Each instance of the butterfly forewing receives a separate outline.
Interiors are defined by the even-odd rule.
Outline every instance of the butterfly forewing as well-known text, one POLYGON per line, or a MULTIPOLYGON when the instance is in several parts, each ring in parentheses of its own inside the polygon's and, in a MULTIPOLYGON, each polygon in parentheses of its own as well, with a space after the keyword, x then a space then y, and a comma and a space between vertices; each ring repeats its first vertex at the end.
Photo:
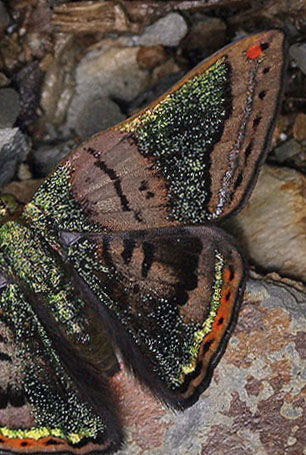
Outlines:
MULTIPOLYGON (((284 36, 281 31, 273 30, 248 37, 225 48, 201 64, 165 95, 152 105, 127 121, 97 135, 79 147, 55 172, 52 178, 59 181, 69 174, 69 182, 65 189, 86 209, 89 222, 111 230, 140 229, 190 223, 202 223, 207 220, 218 220, 238 209, 245 200, 267 150, 278 107, 284 69, 284 36)), ((59 202, 54 194, 53 203, 48 213, 61 228, 64 221, 58 216, 59 202)), ((36 205, 42 204, 37 197, 33 199, 36 205)))

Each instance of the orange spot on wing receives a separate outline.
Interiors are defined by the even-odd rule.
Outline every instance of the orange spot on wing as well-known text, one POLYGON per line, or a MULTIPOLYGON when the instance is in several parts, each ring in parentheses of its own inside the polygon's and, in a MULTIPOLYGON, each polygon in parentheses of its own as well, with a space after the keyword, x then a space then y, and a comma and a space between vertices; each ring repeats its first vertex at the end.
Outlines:
POLYGON ((5 448, 16 450, 29 449, 41 450, 46 448, 46 446, 52 449, 52 446, 57 446, 66 443, 59 438, 51 437, 45 437, 38 440, 27 438, 22 439, 18 438, 12 438, 6 437, 1 435, 0 440, 0 444, 5 448))
POLYGON ((230 267, 229 267, 225 269, 223 273, 224 280, 225 282, 232 281, 234 279, 235 275, 233 271, 230 267))
POLYGON ((247 57, 251 59, 255 59, 259 57, 262 54, 263 50, 260 44, 258 44, 251 46, 247 51, 247 57))

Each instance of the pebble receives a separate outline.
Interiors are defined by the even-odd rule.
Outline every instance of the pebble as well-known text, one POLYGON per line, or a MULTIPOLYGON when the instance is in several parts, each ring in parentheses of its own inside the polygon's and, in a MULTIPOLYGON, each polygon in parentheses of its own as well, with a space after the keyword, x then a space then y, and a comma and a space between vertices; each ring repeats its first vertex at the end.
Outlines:
POLYGON ((265 164, 263 167, 257 183, 249 201, 240 213, 227 221, 226 225, 239 241, 252 264, 256 264, 261 270, 276 271, 279 275, 306 282, 306 261, 305 257, 306 245, 306 209, 305 198, 306 176, 296 170, 284 167, 276 167, 265 164))
POLYGON ((159 45, 154 46, 142 46, 139 50, 137 54, 137 60, 138 64, 141 69, 146 69, 151 70, 159 65, 164 62, 167 58, 167 54, 163 46, 159 45))
POLYGON ((10 88, 2 88, 0 91, 0 128, 7 128, 13 126, 18 116, 20 107, 20 102, 18 93, 14 89, 10 88))
POLYGON ((134 45, 150 46, 154 46, 160 44, 164 46, 174 47, 178 45, 188 32, 188 28, 185 20, 180 14, 176 13, 169 13, 168 15, 158 20, 154 23, 146 28, 146 29, 142 35, 133 37, 134 45))
POLYGON ((293 131, 294 138, 300 143, 304 145, 306 145, 306 114, 302 113, 299 113, 296 117, 294 124, 293 131))
POLYGON ((299 44, 294 44, 290 47, 289 52, 290 56, 295 60, 296 64, 305 75, 306 75, 306 42, 299 44))
POLYGON ((220 18, 208 17, 201 15, 201 19, 192 26, 190 31, 183 41, 182 46, 183 55, 195 64, 219 49, 226 44, 226 25, 220 18))
POLYGON ((126 105, 133 99, 148 87, 149 79, 149 74, 148 70, 140 69, 137 62, 137 55, 139 51, 139 47, 128 47, 124 48, 118 47, 113 47, 90 52, 82 59, 77 68, 76 73, 76 81, 75 92, 68 110, 67 120, 62 130, 62 134, 67 137, 71 136, 72 132, 85 139, 95 133, 113 125, 123 120, 126 116, 121 111, 119 105, 126 105))
POLYGON ((77 143, 73 140, 69 140, 62 143, 58 145, 42 145, 37 149, 32 151, 32 158, 34 174, 39 177, 46 177, 61 160, 76 147, 77 143))
POLYGON ((9 24, 10 22, 10 18, 3 1, 0 1, 0 35, 2 35, 9 24))
POLYGON ((0 72, 0 87, 5 87, 9 85, 10 83, 9 79, 8 79, 4 73, 0 72))
POLYGON ((12 179, 16 173, 19 164, 25 156, 30 149, 30 142, 26 136, 22 134, 19 128, 2 128, 0 131, 0 186, 8 184, 12 179))

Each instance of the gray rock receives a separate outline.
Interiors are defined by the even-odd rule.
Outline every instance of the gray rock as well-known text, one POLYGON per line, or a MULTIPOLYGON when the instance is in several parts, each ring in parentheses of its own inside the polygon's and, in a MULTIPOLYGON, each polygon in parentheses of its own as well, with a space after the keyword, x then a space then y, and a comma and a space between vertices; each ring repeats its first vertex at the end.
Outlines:
POLYGON ((0 34, 2 34, 9 24, 10 22, 10 18, 3 1, 0 1, 0 34))
POLYGON ((84 139, 94 133, 110 126, 124 119, 125 116, 121 113, 119 107, 114 101, 118 99, 123 102, 128 102, 148 87, 148 71, 139 68, 137 62, 138 47, 130 48, 110 47, 112 48, 103 48, 100 52, 94 51, 87 54, 82 60, 78 66, 76 73, 76 86, 75 93, 68 110, 67 121, 62 130, 62 134, 67 136, 73 132, 79 135, 84 139))
POLYGON ((298 154, 302 152, 303 148, 302 147, 297 141, 292 138, 292 139, 289 140, 281 144, 277 147, 274 149, 273 154, 275 158, 278 163, 282 164, 284 163, 298 154))
POLYGON ((181 15, 177 13, 171 13, 166 16, 160 19, 153 24, 147 27, 142 35, 133 37, 134 44, 139 45, 148 46, 152 46, 160 44, 166 46, 174 47, 177 46, 187 33, 188 29, 187 25, 185 21, 181 15))
POLYGON ((9 79, 8 79, 4 73, 0 72, 0 87, 5 87, 9 85, 10 83, 9 79))
POLYGON ((38 149, 34 150, 32 156, 33 166, 35 175, 39 177, 43 177, 47 176, 60 161, 69 153, 75 148, 77 144, 74 140, 70 140, 57 145, 43 145, 38 149))
POLYGON ((304 74, 306 74, 306 43, 303 43, 299 44, 294 44, 290 47, 289 51, 290 55, 295 61, 297 65, 304 74))
POLYGON ((0 91, 0 128, 5 128, 12 127, 17 119, 20 107, 19 100, 19 95, 14 89, 10 88, 2 88, 0 91))
POLYGON ((112 100, 106 97, 102 97, 100 98, 86 99, 82 111, 79 111, 75 121, 75 126, 77 133, 81 138, 83 140, 90 138, 93 134, 112 126, 124 120, 125 116, 120 110, 119 106, 112 100), (84 116, 84 111, 87 114, 84 116))
POLYGON ((303 394, 305 383, 305 327, 306 295, 292 287, 287 286, 283 283, 250 280, 247 287, 237 326, 229 342, 227 349, 216 370, 210 386, 200 397, 197 403, 182 413, 174 413, 164 407, 143 388, 124 369, 111 380, 119 396, 121 413, 127 433, 127 441, 125 447, 117 455, 218 455, 284 455, 302 455, 305 446, 306 404, 303 394))
POLYGON ((1 187, 9 183, 14 176, 17 170, 18 165, 26 155, 30 148, 30 144, 28 138, 22 134, 18 128, 7 128, 3 129, 0 129, 0 185, 1 187))

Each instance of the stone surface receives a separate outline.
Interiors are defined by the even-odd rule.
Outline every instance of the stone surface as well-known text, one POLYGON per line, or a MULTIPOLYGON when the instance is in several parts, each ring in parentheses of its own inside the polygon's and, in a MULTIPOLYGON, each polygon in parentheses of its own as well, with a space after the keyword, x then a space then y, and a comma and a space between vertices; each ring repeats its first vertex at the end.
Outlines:
POLYGON ((119 396, 123 423, 127 432, 127 441, 125 447, 117 455, 285 455, 303 455, 306 446, 305 431, 306 420, 305 405, 305 360, 306 356, 305 347, 306 340, 305 325, 306 295, 283 284, 253 280, 249 280, 238 323, 224 356, 216 369, 211 385, 201 396, 196 404, 182 413, 172 413, 159 403, 130 376, 123 370, 113 378, 113 387, 119 396))
POLYGON ((306 73, 306 43, 303 43, 299 44, 294 44, 290 47, 289 52, 291 57, 295 60, 296 64, 305 75, 306 73))
POLYGON ((226 26, 223 20, 219 18, 200 15, 200 19, 192 26, 190 31, 183 41, 182 45, 183 55, 190 61, 196 64, 201 60, 215 52, 226 44, 226 26))
POLYGON ((48 122, 54 125, 59 125, 64 121, 68 107, 74 92, 74 78, 75 60, 77 52, 77 48, 72 35, 58 34, 54 48, 54 55, 52 61, 47 65, 46 72, 41 92, 41 99, 40 103, 44 113, 43 118, 43 122, 48 122))
POLYGON ((10 18, 3 1, 0 1, 0 36, 2 35, 9 24, 10 20, 10 18))
POLYGON ((33 165, 34 171, 36 176, 41 177, 46 177, 61 160, 76 147, 77 143, 73 140, 69 140, 57 145, 43 145, 37 149, 32 152, 33 165))
MULTIPOLYGON (((306 172, 306 144, 303 142, 298 142, 293 138, 292 138, 279 145, 271 152, 270 159, 273 163, 284 165, 297 169, 305 174, 306 172)), ((302 134, 298 136, 301 138, 302 134)))
POLYGON ((279 168, 265 165, 261 173, 252 195, 245 208, 235 217, 228 221, 226 225, 229 229, 239 240, 251 263, 266 271, 275 271, 284 276, 306 281, 306 206, 305 202, 306 182, 306 176, 292 169, 286 168, 279 168))
POLYGON ((10 83, 9 79, 8 79, 4 73, 0 72, 0 87, 5 87, 9 85, 10 83))
POLYGON ((22 160, 30 148, 29 141, 20 131, 18 128, 5 128, 0 130, 0 187, 10 182, 10 181, 14 176, 17 170, 18 165, 22 160))
POLYGON ((13 78, 15 84, 17 85, 20 97, 20 106, 19 123, 24 127, 28 127, 34 123, 39 117, 38 110, 40 102, 41 87, 44 75, 43 71, 41 70, 37 61, 34 61, 25 65, 13 78))
POLYGON ((128 48, 114 47, 110 48, 106 47, 99 51, 94 51, 90 52, 82 59, 77 68, 76 75, 76 91, 69 108, 68 112, 67 121, 63 129, 64 135, 68 135, 71 130, 85 139, 94 133, 110 126, 126 118, 121 112, 115 100, 119 100, 126 103, 130 101, 147 88, 148 84, 148 71, 139 68, 137 61, 137 55, 140 47, 128 48))
POLYGON ((21 202, 26 203, 30 201, 38 188, 43 182, 43 179, 29 179, 31 180, 18 181, 14 181, 5 186, 2 190, 2 193, 6 193, 11 194, 17 198, 21 202))
POLYGON ((135 45, 152 46, 160 44, 164 46, 174 47, 177 46, 187 33, 188 29, 187 25, 184 19, 180 14, 176 13, 169 13, 168 15, 160 19, 153 24, 147 27, 142 35, 133 37, 133 41, 135 45))
POLYGON ((108 128, 124 120, 126 117, 121 111, 119 105, 107 97, 88 97, 84 100, 83 109, 78 111, 75 120, 75 130, 78 136, 83 140, 89 139, 92 135, 108 128))
POLYGON ((299 113, 296 118, 294 124, 293 133, 296 140, 304 145, 306 144, 306 114, 302 113, 299 113))
POLYGON ((137 63, 141 69, 146 69, 151 70, 167 60, 167 54, 163 46, 159 45, 154 46, 141 46, 137 54, 137 63))
POLYGON ((0 90, 0 128, 7 128, 13 126, 18 116, 19 110, 19 95, 14 89, 10 88, 4 88, 0 90))

